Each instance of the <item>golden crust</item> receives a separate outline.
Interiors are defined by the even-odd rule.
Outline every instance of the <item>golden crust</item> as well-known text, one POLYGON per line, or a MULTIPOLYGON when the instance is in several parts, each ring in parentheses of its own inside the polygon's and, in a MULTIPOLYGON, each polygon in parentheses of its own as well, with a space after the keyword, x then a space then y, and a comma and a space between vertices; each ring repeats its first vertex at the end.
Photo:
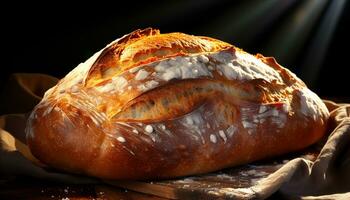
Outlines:
POLYGON ((206 37, 200 37, 179 33, 160 34, 159 30, 149 29, 142 30, 137 30, 133 32, 109 47, 94 66, 91 69, 89 80, 93 82, 93 80, 106 78, 110 77, 109 74, 105 76, 107 70, 113 71, 110 74, 120 73, 133 67, 160 59, 182 55, 187 55, 197 53, 212 52, 232 47, 232 45, 221 41, 206 37))
POLYGON ((135 31, 112 43, 72 71, 53 88, 47 91, 42 101, 33 111, 28 121, 27 136, 29 146, 33 154, 43 162, 57 169, 109 179, 147 179, 166 178, 204 173, 298 150, 314 143, 324 135, 329 113, 320 99, 306 88, 305 84, 292 73, 278 64, 274 58, 265 57, 259 54, 254 57, 227 43, 207 37, 201 37, 177 33, 161 34, 155 28, 135 31))

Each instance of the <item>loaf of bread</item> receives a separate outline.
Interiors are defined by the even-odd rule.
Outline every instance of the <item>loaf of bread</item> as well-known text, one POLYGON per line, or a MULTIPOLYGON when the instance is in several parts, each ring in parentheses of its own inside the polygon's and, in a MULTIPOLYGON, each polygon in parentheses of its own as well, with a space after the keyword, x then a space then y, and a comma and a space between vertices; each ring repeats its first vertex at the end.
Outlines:
POLYGON ((329 112, 319 97, 309 90, 301 80, 288 70, 279 65, 274 58, 259 55, 253 56, 230 44, 208 37, 196 36, 179 33, 160 34, 158 30, 149 28, 135 31, 116 40, 71 71, 55 86, 46 92, 44 98, 33 110, 28 120, 26 131, 28 144, 33 155, 48 166, 65 171, 107 179, 160 179, 205 173, 299 150, 317 142, 325 133, 329 112))

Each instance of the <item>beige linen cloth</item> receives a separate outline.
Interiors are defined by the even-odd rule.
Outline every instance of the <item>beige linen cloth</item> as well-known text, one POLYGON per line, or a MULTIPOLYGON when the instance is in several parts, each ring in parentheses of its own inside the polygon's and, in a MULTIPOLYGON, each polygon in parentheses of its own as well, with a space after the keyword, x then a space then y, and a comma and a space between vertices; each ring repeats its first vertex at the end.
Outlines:
MULTIPOLYGON (((296 158, 290 161, 277 171, 250 188, 248 192, 244 192, 235 194, 230 198, 237 199, 265 199, 277 192, 279 197, 285 199, 350 199, 350 104, 339 104, 329 101, 325 101, 328 108, 331 113, 329 132, 329 136, 318 157, 314 162, 300 158, 296 158)), ((6 177, 23 175, 45 180, 80 184, 99 183, 100 181, 96 179, 53 171, 46 168, 36 159, 31 154, 26 144, 24 131, 27 116, 31 110, 41 99, 45 91, 57 83, 58 79, 44 74, 14 74, 5 85, 0 100, 0 179, 6 179, 6 177)))

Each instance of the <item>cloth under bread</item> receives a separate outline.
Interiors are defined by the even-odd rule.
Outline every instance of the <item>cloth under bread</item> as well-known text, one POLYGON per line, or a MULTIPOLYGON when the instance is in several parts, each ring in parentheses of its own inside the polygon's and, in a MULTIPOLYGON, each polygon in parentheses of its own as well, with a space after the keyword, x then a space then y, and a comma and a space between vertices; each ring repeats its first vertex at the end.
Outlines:
MULTIPOLYGON (((208 193, 208 197, 227 197, 249 199, 264 199, 277 194, 279 198, 290 199, 329 199, 350 198, 350 104, 336 104, 329 101, 325 101, 331 113, 330 124, 330 135, 315 163, 297 156, 293 159, 286 163, 278 170, 262 180, 257 184, 251 187, 242 189, 230 188, 226 190, 216 191, 208 193)), ((0 104, 0 149, 0 180, 10 176, 20 176, 24 175, 46 180, 70 183, 100 183, 100 180, 57 172, 48 170, 38 161, 31 155, 25 143, 24 136, 24 129, 27 116, 26 115, 40 100, 42 94, 56 83, 58 79, 50 76, 38 74, 14 74, 5 87, 6 89, 1 93, 0 104)))

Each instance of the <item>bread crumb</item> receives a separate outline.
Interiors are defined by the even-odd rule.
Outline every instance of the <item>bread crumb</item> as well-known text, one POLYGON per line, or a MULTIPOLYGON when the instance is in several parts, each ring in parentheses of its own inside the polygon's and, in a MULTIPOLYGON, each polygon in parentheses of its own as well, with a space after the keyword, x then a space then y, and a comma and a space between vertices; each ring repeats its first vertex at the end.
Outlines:
POLYGON ((210 135, 210 140, 212 143, 216 143, 217 141, 217 139, 215 135, 213 134, 210 135))
POLYGON ((138 131, 135 129, 133 129, 132 132, 138 134, 138 131))
POLYGON ((149 74, 149 72, 145 71, 147 70, 142 69, 140 70, 139 70, 135 76, 135 80, 144 80, 149 74))
POLYGON ((146 125, 145 130, 147 133, 152 133, 153 131, 153 127, 150 125, 146 125))
POLYGON ((227 140, 227 138, 225 132, 223 130, 219 130, 219 134, 220 136, 224 141, 225 143, 227 140))
POLYGON ((160 126, 162 130, 166 130, 166 126, 163 124, 160 125, 160 126))
POLYGON ((123 143, 126 142, 125 138, 121 136, 117 137, 117 139, 118 141, 123 143))

